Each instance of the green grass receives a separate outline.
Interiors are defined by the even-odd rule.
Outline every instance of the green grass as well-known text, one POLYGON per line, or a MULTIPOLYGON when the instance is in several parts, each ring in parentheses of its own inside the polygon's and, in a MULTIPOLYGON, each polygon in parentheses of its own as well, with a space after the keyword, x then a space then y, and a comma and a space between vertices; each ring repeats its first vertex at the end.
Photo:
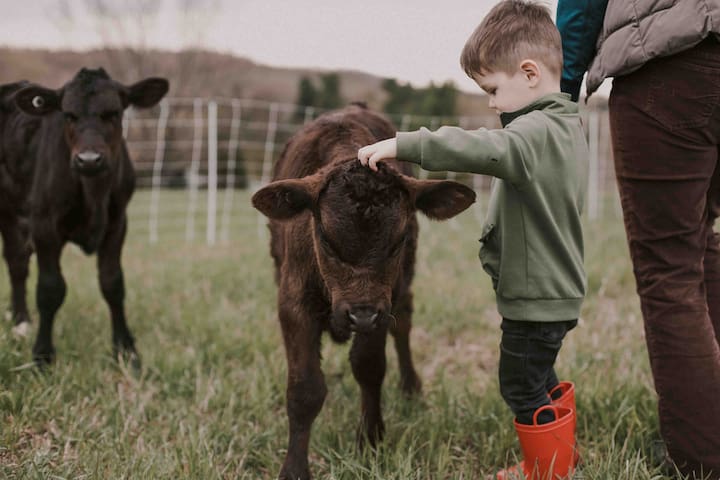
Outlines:
MULTIPOLYGON (((285 453, 288 430, 284 404, 285 360, 275 306, 276 293, 265 228, 260 228, 246 192, 237 192, 229 240, 211 248, 200 243, 205 234, 198 233, 195 243, 186 243, 183 225, 160 223, 159 244, 148 244, 146 192, 139 192, 133 202, 131 228, 124 255, 128 316, 145 369, 138 379, 110 359, 110 321, 96 281, 95 260, 68 246, 62 261, 69 292, 55 323, 56 365, 45 375, 30 366, 32 339, 14 339, 7 321, 0 331, 0 478, 133 478, 259 479, 277 476, 285 453)), ((386 440, 376 453, 356 451, 354 443, 360 396, 347 359, 349 346, 323 342, 323 366, 329 391, 323 410, 314 424, 310 457, 312 473, 319 479, 476 479, 513 460, 518 453, 511 414, 500 398, 496 378, 500 332, 491 286, 476 259, 480 226, 474 212, 466 212, 451 223, 422 222, 416 279, 412 348, 424 389, 421 400, 405 400, 400 393, 396 357, 390 341, 388 348, 389 365, 383 395, 386 440)), ((561 377, 577 382, 578 435, 584 461, 582 472, 586 479, 663 479, 651 460, 652 443, 659 438, 653 388, 644 344, 642 323, 621 222, 610 219, 589 224, 586 233, 590 291, 578 327, 568 335, 556 366, 561 377)), ((178 192, 164 192, 163 201, 170 200, 183 212, 185 199, 178 192)), ((0 298, 4 302, 10 292, 5 274, 0 279, 0 298)), ((32 267, 29 302, 33 306, 36 269, 32 267)))

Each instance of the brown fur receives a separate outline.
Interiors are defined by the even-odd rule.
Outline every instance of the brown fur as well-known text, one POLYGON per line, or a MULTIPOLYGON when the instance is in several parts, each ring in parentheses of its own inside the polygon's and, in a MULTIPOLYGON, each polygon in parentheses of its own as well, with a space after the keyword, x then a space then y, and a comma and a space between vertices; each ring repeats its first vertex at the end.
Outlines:
POLYGON ((361 106, 353 105, 342 110, 326 114, 306 126, 289 141, 276 166, 273 182, 253 195, 253 205, 270 218, 271 254, 275 262, 278 287, 278 311, 285 344, 288 366, 287 407, 290 424, 289 447, 280 477, 293 480, 310 478, 307 457, 311 425, 322 407, 326 393, 325 381, 320 366, 320 340, 323 332, 328 331, 334 340, 342 342, 354 337, 350 353, 352 371, 361 388, 361 422, 357 438, 361 445, 367 440, 373 447, 382 437, 384 429, 380 404, 380 394, 386 366, 385 347, 388 328, 393 334, 401 371, 401 389, 408 394, 419 392, 420 382, 412 363, 409 344, 412 307, 411 281, 413 276, 418 228, 415 212, 420 207, 430 218, 446 219, 466 209, 474 201, 475 193, 461 184, 445 181, 420 181, 400 173, 409 167, 395 164, 382 165, 378 174, 360 165, 356 155, 360 147, 395 135, 394 128, 385 119, 361 106))

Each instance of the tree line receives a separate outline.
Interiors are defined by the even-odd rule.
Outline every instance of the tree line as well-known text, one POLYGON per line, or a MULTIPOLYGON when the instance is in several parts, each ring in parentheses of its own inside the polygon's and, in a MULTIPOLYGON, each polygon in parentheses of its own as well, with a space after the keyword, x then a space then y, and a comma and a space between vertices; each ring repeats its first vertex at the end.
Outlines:
MULTIPOLYGON (((408 83, 400 83, 394 79, 385 79, 382 83, 382 88, 387 96, 382 108, 385 113, 398 114, 408 114, 430 116, 454 116, 456 112, 456 102, 458 95, 458 91, 453 82, 448 81, 438 86, 431 82, 428 87, 416 88, 408 83)), ((336 72, 319 75, 319 84, 313 82, 310 77, 306 76, 301 77, 298 84, 298 94, 296 103, 300 106, 295 114, 295 118, 300 121, 304 116, 303 107, 311 106, 321 109, 333 109, 343 107, 347 102, 340 94, 340 78, 336 72)))

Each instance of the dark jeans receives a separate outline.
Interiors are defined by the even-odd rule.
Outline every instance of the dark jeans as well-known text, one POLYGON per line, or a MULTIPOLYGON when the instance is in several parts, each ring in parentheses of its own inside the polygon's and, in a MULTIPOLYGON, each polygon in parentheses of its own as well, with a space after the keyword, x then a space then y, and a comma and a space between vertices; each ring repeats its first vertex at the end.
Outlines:
MULTIPOLYGON (((519 424, 532 424, 532 416, 537 409, 550 403, 547 393, 559 383, 554 368, 555 361, 566 333, 577 325, 577 320, 551 322, 517 321, 503 318, 501 328, 503 333, 500 346, 499 379, 501 395, 515 415, 519 424)), ((543 411, 538 416, 538 423, 547 423, 555 419, 552 411, 543 411)))
POLYGON ((720 476, 720 260, 720 244, 713 228, 720 203, 718 156, 720 141, 720 44, 707 40, 697 46, 675 55, 651 61, 638 71, 615 79, 609 103, 615 165, 629 247, 640 300, 651 367, 658 398, 660 429, 671 457, 685 474, 713 471, 713 478, 720 476))

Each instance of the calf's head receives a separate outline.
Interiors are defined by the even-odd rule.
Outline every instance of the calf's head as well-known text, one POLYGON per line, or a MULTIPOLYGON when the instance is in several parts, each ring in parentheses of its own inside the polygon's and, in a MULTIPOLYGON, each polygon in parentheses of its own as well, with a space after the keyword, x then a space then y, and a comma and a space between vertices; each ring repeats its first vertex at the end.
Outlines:
POLYGON ((354 160, 303 178, 276 181, 259 190, 253 197, 253 205, 269 218, 277 220, 290 220, 305 212, 310 211, 311 231, 315 260, 332 302, 332 316, 331 327, 334 338, 347 339, 352 331, 364 333, 386 325, 390 316, 392 290, 402 270, 405 247, 410 242, 415 242, 417 233, 413 216, 418 209, 431 219, 442 220, 451 218, 464 210, 475 201, 475 192, 458 182, 446 181, 418 180, 401 174, 383 164, 377 174, 354 160))
POLYGON ((122 147, 122 116, 125 109, 130 105, 142 108, 150 107, 158 103, 168 90, 168 81, 162 78, 148 78, 127 87, 114 80, 102 69, 92 70, 82 68, 73 79, 57 91, 36 85, 30 85, 17 92, 15 99, 17 106, 27 114, 40 116, 61 111, 64 117, 64 135, 70 150, 71 167, 81 175, 92 176, 105 171, 115 169, 119 151, 122 147))

